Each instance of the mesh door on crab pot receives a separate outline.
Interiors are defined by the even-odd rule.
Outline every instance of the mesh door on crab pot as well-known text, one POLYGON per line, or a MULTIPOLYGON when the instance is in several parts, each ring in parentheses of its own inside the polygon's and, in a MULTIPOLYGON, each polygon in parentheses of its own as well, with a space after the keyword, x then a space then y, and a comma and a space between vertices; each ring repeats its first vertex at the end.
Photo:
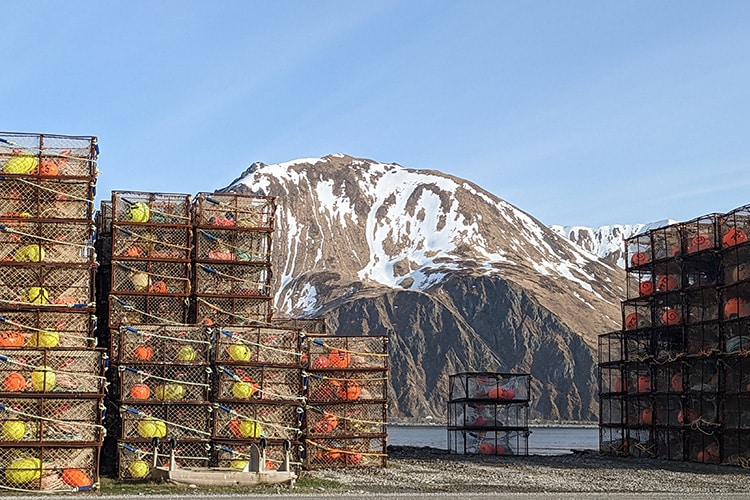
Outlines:
POLYGON ((386 437, 366 437, 364 438, 351 438, 307 439, 305 443, 305 453, 304 468, 308 470, 336 468, 350 468, 387 467, 386 437))
POLYGON ((267 365, 219 365, 215 366, 215 373, 213 378, 216 383, 215 400, 228 402, 259 401, 300 402, 302 398, 302 372, 300 368, 275 367, 267 365))
POLYGON ((600 396, 600 425, 624 425, 624 399, 620 396, 600 396))
MULTIPOLYGON (((171 447, 168 439, 161 439, 156 442, 152 440, 131 440, 118 442, 118 479, 123 480, 145 480, 152 469, 154 454, 154 449, 156 445, 157 459, 157 466, 164 467, 169 467, 171 458, 171 447)), ((207 468, 211 462, 211 446, 209 440, 198 440, 186 441, 182 440, 177 442, 175 450, 175 457, 176 465, 183 468, 207 468)))
POLYGON ((194 403, 205 402, 209 401, 210 381, 210 368, 206 366, 189 366, 165 364, 160 364, 126 366, 122 365, 117 367, 119 382, 119 389, 120 401, 128 403, 189 402, 194 403))
POLYGON ((189 226, 191 222, 190 208, 191 202, 190 195, 182 194, 124 191, 112 191, 113 222, 142 223, 189 226))
POLYGON ((28 219, 59 220, 89 222, 93 220, 94 210, 94 182, 69 180, 54 178, 14 179, 5 177, 0 185, 0 224, 12 227, 15 222, 28 219))
POLYGON ((268 439, 282 439, 295 440, 299 438, 303 410, 301 404, 275 403, 226 403, 215 405, 213 423, 212 439, 233 440, 256 440, 264 437, 268 439))
POLYGON ((197 295, 196 300, 196 310, 197 318, 201 321, 209 320, 212 324, 225 325, 250 325, 254 323, 269 324, 273 310, 272 297, 256 298, 224 296, 197 295))
POLYGON ((110 312, 109 317, 109 327, 118 329, 121 325, 140 324, 183 324, 187 323, 189 307, 189 296, 181 296, 134 295, 122 293, 116 295, 110 294, 109 299, 110 312))
POLYGON ((240 364, 246 363, 293 367, 297 368, 301 366, 301 343, 302 331, 294 329, 265 326, 249 326, 233 325, 219 327, 216 337, 216 346, 214 350, 214 359, 217 363, 240 364))
POLYGON ((244 228, 274 230, 275 197, 256 195, 246 195, 231 193, 208 193, 202 192, 197 194, 193 207, 196 225, 220 226, 244 228))
MULTIPOLYGON (((212 454, 212 464, 218 467, 242 470, 251 459, 251 446, 258 444, 251 442, 242 442, 235 440, 215 440, 211 442, 212 454)), ((266 459, 265 468, 270 471, 277 470, 284 461, 286 452, 285 447, 286 440, 271 439, 266 441, 266 459)), ((289 458, 291 469, 298 472, 302 465, 302 454, 304 447, 300 441, 290 442, 289 458)))
POLYGON ((81 491, 98 489, 99 471, 99 447, 42 446, 22 447, 0 445, 0 468, 5 471, 0 476, 0 488, 19 491, 72 492, 74 487, 81 491))
POLYGON ((212 406, 207 403, 195 403, 171 402, 167 404, 162 403, 150 404, 120 404, 121 432, 120 438, 137 440, 158 438, 162 439, 166 437, 181 440, 209 439, 210 435, 210 426, 212 406))
POLYGON ((750 430, 750 393, 736 393, 725 395, 722 399, 721 412, 721 420, 724 429, 750 430))
POLYGON ((307 405, 305 409, 305 417, 306 435, 312 439, 319 437, 323 438, 344 437, 360 437, 368 435, 383 436, 387 434, 387 418, 385 405, 381 403, 338 403, 336 404, 329 404, 307 405))
POLYGON ((359 371, 355 372, 341 371, 323 373, 310 373, 306 380, 307 384, 307 401, 317 403, 355 401, 387 401, 387 387, 388 377, 386 371, 359 371))
POLYGON ((13 347, 40 347, 47 348, 68 347, 91 348, 96 347, 96 341, 94 337, 95 317, 90 310, 70 309, 59 310, 47 308, 24 310, 0 310, 0 347, 4 348, 13 347))
POLYGON ((80 306, 85 307, 94 302, 93 284, 95 281, 95 269, 93 265, 49 266, 45 264, 31 263, 16 265, 6 264, 0 266, 0 301, 16 303, 33 306, 48 305, 80 306))
POLYGON ((691 255, 710 250, 714 250, 718 248, 717 241, 718 214, 711 214, 694 219, 691 221, 680 224, 684 242, 686 255, 691 255))
POLYGON ((211 334, 208 328, 201 325, 154 325, 134 323, 120 327, 113 337, 117 341, 112 343, 113 347, 112 354, 113 358, 116 363, 137 365, 142 364, 168 364, 178 366, 189 365, 202 366, 208 364, 210 357, 211 334))
POLYGON ((386 369, 388 365, 388 336, 374 335, 349 336, 339 335, 333 336, 315 336, 306 338, 306 351, 310 369, 386 369))
POLYGON ((58 263, 67 264, 93 264, 95 260, 93 241, 94 235, 93 225, 89 222, 73 222, 63 221, 52 223, 29 219, 22 219, 11 224, 0 224, 0 260, 12 262, 42 262, 46 264, 58 263))
POLYGON ((651 235, 648 233, 644 233, 625 239, 625 246, 626 252, 625 259, 626 268, 628 271, 642 268, 652 262, 654 259, 652 248, 651 235))
POLYGON ((130 292, 135 292, 155 295, 170 294, 186 295, 190 293, 190 266, 187 262, 145 261, 112 261, 111 293, 130 292))
POLYGON ((39 349, 34 348, 24 348, 20 349, 0 349, 0 378, 3 382, 3 393, 10 397, 24 393, 39 394, 45 393, 62 394, 75 394, 81 397, 94 397, 103 394, 105 386, 105 358, 103 350, 95 349, 84 350, 73 348, 39 349))
POLYGON ((189 261, 192 247, 192 228, 184 226, 171 226, 130 223, 118 223, 113 225, 112 236, 112 258, 117 259, 133 259, 156 260, 189 261))
POLYGON ((720 464, 722 460, 720 437, 720 433, 706 433, 699 430, 689 430, 685 432, 686 438, 686 445, 688 453, 688 461, 712 464, 720 464))
POLYGON ((213 263, 211 264, 195 263, 195 290, 197 294, 222 295, 230 295, 248 297, 268 297, 272 295, 271 284, 272 272, 269 264, 246 265, 213 263))
POLYGON ((0 429, 2 433, 2 443, 26 446, 52 442, 95 445, 101 444, 104 436, 102 421, 103 402, 102 398, 70 398, 45 395, 41 397, 15 397, 3 398, 0 408, 0 429))
POLYGON ((204 262, 263 263, 270 264, 271 256, 271 245, 272 237, 270 232, 266 231, 235 229, 208 228, 198 227, 195 234, 196 260, 204 262))

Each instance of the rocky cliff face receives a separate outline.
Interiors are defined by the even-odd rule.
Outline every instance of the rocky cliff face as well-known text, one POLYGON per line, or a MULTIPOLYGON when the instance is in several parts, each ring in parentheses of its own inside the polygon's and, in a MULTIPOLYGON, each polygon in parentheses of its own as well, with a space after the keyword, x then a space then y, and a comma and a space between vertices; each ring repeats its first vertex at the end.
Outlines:
POLYGON ((533 374, 532 418, 590 420, 597 416, 595 368, 596 335, 619 328, 624 271, 577 247, 524 212, 467 181, 432 171, 415 170, 336 154, 325 158, 300 160, 277 165, 254 164, 224 191, 249 192, 277 196, 277 230, 274 241, 274 283, 277 316, 324 316, 333 332, 340 334, 388 334, 390 342, 391 384, 391 416, 406 418, 445 416, 448 374, 465 371, 527 372, 533 374))

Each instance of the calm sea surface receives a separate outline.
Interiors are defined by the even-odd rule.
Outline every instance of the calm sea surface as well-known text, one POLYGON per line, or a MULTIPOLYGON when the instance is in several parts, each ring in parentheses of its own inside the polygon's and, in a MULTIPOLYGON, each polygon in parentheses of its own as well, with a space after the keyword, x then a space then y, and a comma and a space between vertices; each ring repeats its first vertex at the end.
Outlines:
MULTIPOLYGON (((597 427, 530 427, 531 433, 528 439, 529 454, 544 455, 550 455, 570 453, 571 449, 582 450, 598 450, 599 432, 597 427)), ((439 426, 412 426, 388 425, 388 444, 404 446, 427 446, 440 449, 447 449, 447 431, 445 427, 439 426)))

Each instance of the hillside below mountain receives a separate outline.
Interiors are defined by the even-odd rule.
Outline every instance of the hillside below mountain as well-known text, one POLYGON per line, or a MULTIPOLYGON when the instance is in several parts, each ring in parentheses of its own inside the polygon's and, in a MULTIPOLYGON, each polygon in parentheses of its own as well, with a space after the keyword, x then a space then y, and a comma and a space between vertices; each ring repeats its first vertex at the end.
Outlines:
POLYGON ((420 170, 337 154, 317 159, 304 159, 273 165, 255 163, 222 191, 277 196, 276 230, 272 244, 276 317, 325 317, 332 333, 343 335, 377 334, 389 336, 390 373, 390 417, 402 419, 446 416, 449 374, 470 371, 522 372, 533 375, 531 418, 593 421, 597 416, 596 335, 619 328, 625 271, 578 247, 528 214, 466 180, 434 171, 420 170))

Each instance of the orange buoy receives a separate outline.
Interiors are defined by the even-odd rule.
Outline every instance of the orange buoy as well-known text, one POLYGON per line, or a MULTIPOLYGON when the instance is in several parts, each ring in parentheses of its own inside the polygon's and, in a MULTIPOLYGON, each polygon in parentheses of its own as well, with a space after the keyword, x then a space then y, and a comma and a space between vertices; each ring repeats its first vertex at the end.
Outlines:
POLYGON ((649 321, 641 313, 634 312, 627 315, 625 319, 625 326, 627 330, 634 330, 639 328, 643 328, 649 325, 649 321))
POLYGON ((342 383, 339 387, 337 393, 341 399, 349 401, 353 401, 357 399, 361 393, 361 389, 359 385, 356 381, 352 380, 347 380, 342 383))
POLYGON ((75 468, 67 468, 63 470, 62 477, 63 482, 70 486, 75 487, 82 487, 89 486, 93 483, 91 479, 83 470, 75 468))
POLYGON ((631 262, 632 266, 637 266, 646 264, 650 262, 650 258, 648 254, 644 252, 635 252, 631 258, 631 262))
POLYGON ((142 257, 146 254, 145 253, 143 249, 136 245, 130 245, 123 252, 125 256, 132 257, 142 257))
POLYGON ((725 302, 724 311, 726 319, 729 319, 739 317, 743 317, 748 315, 748 303, 744 299, 740 298, 730 298, 725 302))
POLYGON ((682 372, 677 372, 672 375, 671 380, 671 388, 676 392, 683 392, 683 376, 682 372))
POLYGON ((639 283, 639 295, 642 296, 647 296, 652 294, 654 290, 654 287, 651 281, 644 281, 639 283))
POLYGON ((710 238, 704 235, 698 234, 692 240, 690 244, 687 249, 687 253, 693 253, 709 249, 713 247, 713 243, 710 238))
POLYGON ((12 372, 5 378, 4 382, 4 386, 5 390, 11 392, 15 392, 23 390, 26 386, 26 381, 24 377, 20 373, 16 372, 12 372))
POLYGON ((25 338, 20 332, 14 331, 5 331, 0 333, 0 347, 23 347, 25 343, 25 338))
POLYGON ((479 453, 482 454, 494 454, 497 448, 490 443, 484 441, 479 444, 478 449, 479 453))
POLYGON ((330 365, 335 368, 345 368, 349 366, 350 361, 350 357, 349 353, 341 350, 334 349, 330 352, 329 357, 330 365))
POLYGON ((614 383, 614 388, 616 393, 625 392, 627 389, 627 385, 622 379, 618 377, 614 383))
POLYGON ((152 347, 145 345, 139 345, 133 352, 133 354, 136 358, 147 361, 152 359, 154 355, 154 351, 152 347))
POLYGON ((676 278, 672 275, 663 275, 661 276, 657 276, 657 282, 656 289, 660 292, 665 292, 673 290, 678 287, 678 283, 676 278))
POLYGON ((161 293, 166 293, 167 291, 167 285, 164 281, 158 280, 160 281, 156 281, 151 285, 150 289, 150 293, 160 294, 161 293))
POLYGON ((325 368, 329 367, 331 363, 330 362, 329 358, 327 356, 323 356, 321 355, 316 358, 313 362, 313 368, 325 368))
POLYGON ((641 422, 646 425, 651 425, 653 421, 653 416, 651 408, 646 408, 641 411, 640 416, 641 422))
POLYGON ((229 430, 235 437, 240 439, 244 439, 244 436, 240 429, 241 422, 239 418, 235 418, 228 422, 227 426, 229 430))
POLYGON ((739 229, 735 228, 731 228, 724 234, 722 238, 722 242, 725 247, 731 247, 748 241, 748 237, 746 233, 739 229))
POLYGON ((144 400, 149 398, 151 393, 150 389, 147 385, 143 384, 135 384, 130 390, 130 394, 133 399, 144 400))
POLYGON ((637 380, 637 389, 639 393, 645 392, 649 392, 651 388, 651 384, 649 376, 640 375, 637 380))
POLYGON ((681 323, 682 319, 680 315, 676 310, 671 308, 667 308, 663 313, 661 318, 664 325, 670 326, 677 325, 681 323))

